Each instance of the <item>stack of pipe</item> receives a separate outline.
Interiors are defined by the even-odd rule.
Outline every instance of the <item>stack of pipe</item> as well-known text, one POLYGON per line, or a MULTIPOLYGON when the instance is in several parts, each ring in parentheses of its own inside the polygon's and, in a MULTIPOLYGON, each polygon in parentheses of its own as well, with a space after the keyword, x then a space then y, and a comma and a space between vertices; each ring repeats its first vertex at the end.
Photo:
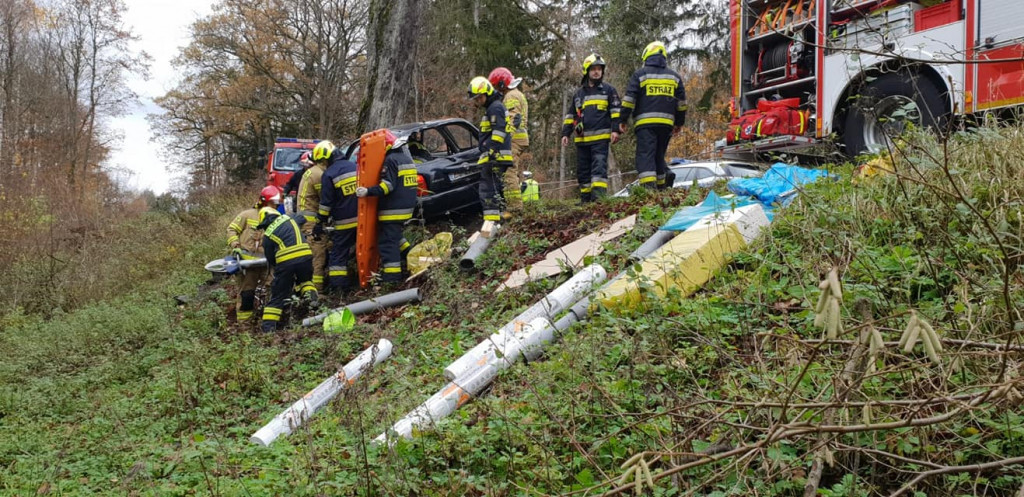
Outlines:
POLYGON ((445 368, 445 376, 451 381, 426 401, 394 424, 390 431, 382 434, 375 439, 375 444, 387 441, 390 433, 407 438, 412 436, 415 429, 432 425, 436 421, 447 416, 483 391, 496 377, 500 372, 510 367, 520 360, 533 360, 540 356, 545 346, 555 340, 560 332, 586 317, 590 303, 588 295, 595 286, 605 281, 607 277, 606 271, 599 265, 595 264, 585 268, 482 342, 445 368), (553 319, 567 309, 567 314, 557 320, 553 319))

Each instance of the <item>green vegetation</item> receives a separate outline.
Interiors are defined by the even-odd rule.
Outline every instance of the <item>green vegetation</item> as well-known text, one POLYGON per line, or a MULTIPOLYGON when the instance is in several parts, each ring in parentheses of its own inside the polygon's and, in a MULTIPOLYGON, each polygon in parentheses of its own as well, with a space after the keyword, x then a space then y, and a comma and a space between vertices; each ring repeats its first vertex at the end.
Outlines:
MULTIPOLYGON (((916 136, 894 154, 897 173, 852 182, 849 164, 831 168, 839 179, 811 186, 775 218, 772 231, 693 297, 649 300, 643 308, 621 315, 599 311, 550 348, 546 359, 505 371, 487 393, 418 437, 387 449, 368 442, 443 385, 442 368, 559 281, 537 281, 495 299, 492 292, 510 271, 541 258, 546 251, 632 212, 639 213, 639 227, 595 259, 610 268, 624 268, 626 255, 681 205, 694 204, 700 195, 681 191, 611 200, 596 209, 546 202, 532 216, 514 221, 480 261, 480 272, 463 275, 454 262, 432 270, 420 283, 425 302, 363 318, 354 331, 340 336, 296 328, 272 337, 252 333, 224 319, 233 302, 227 291, 207 288, 180 308, 171 296, 196 293, 204 262, 223 253, 221 225, 243 202, 219 200, 220 216, 146 217, 131 232, 170 231, 168 238, 136 236, 134 254, 148 254, 182 234, 197 236, 176 248, 177 259, 120 258, 124 273, 103 272, 96 296, 46 316, 41 308, 7 308, 0 326, 0 494, 267 495, 548 495, 617 488, 624 463, 639 453, 650 470, 654 489, 643 479, 648 495, 799 495, 817 477, 817 495, 886 495, 913 481, 909 495, 1014 495, 1024 483, 1024 425, 1021 412, 1020 337, 1024 284, 1019 275, 1024 185, 1024 148, 1018 127, 961 132, 944 144, 916 136), (262 424, 380 336, 395 342, 395 355, 346 391, 298 432, 263 449, 246 441, 262 424), (821 344, 822 329, 813 325, 818 283, 836 267, 844 293, 840 339, 821 344), (895 346, 914 310, 948 340, 937 365, 919 344, 908 353, 895 346), (887 343, 872 360, 854 342, 873 326, 887 343), (125 278, 143 266, 159 277, 125 278)), ((410 238, 424 239, 429 230, 415 227, 410 238)))

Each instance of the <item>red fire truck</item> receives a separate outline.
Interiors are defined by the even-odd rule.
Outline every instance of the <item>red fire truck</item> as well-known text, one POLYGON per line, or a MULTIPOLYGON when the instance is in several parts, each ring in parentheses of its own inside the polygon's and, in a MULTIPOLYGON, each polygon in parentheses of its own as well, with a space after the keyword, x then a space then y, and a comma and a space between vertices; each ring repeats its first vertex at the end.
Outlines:
POLYGON ((732 87, 731 113, 733 119, 727 140, 719 141, 719 149, 727 154, 799 149, 814 146, 834 133, 840 146, 850 155, 878 150, 910 121, 920 126, 943 126, 951 116, 993 112, 1024 103, 1024 0, 730 0, 732 87))
POLYGON ((303 171, 300 162, 301 154, 307 151, 311 151, 319 140, 311 139, 283 138, 276 138, 274 148, 268 156, 266 169, 268 174, 267 179, 267 185, 277 186, 282 191, 294 173, 303 171))

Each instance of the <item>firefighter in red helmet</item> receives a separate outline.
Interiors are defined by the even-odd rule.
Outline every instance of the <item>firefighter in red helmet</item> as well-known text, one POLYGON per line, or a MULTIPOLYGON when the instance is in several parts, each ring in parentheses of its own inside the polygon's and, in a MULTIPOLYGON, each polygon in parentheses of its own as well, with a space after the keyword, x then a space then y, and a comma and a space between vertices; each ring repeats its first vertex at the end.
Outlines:
POLYGON ((491 72, 488 79, 497 91, 503 95, 503 102, 507 111, 508 131, 510 135, 513 164, 505 170, 503 182, 506 187, 504 196, 509 210, 513 212, 519 211, 522 207, 521 193, 513 186, 518 183, 520 171, 526 168, 526 163, 528 154, 529 138, 527 129, 529 109, 527 99, 519 88, 523 78, 515 78, 512 72, 504 67, 498 67, 491 72))
MULTIPOLYGON (((263 188, 254 207, 242 211, 232 220, 227 229, 227 242, 232 254, 238 259, 254 259, 263 257, 263 249, 261 243, 263 234, 261 230, 257 229, 259 208, 268 207, 278 209, 281 203, 281 192, 274 186, 268 186, 263 188)), ((238 273, 239 292, 236 304, 236 317, 239 322, 248 321, 253 315, 255 299, 255 291, 267 275, 267 269, 263 267, 250 267, 238 273)))

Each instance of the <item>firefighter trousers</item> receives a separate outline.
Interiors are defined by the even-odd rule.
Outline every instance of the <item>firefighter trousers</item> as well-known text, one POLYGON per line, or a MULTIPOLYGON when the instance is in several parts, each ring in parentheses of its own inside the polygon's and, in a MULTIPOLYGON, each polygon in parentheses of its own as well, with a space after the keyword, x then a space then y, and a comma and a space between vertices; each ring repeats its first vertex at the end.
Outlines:
MULTIPOLYGON (((527 145, 521 143, 526 140, 512 140, 512 154, 515 161, 503 171, 503 185, 518 185, 521 180, 520 175, 524 168, 527 145)), ((504 188, 504 199, 508 210, 514 212, 520 211, 523 205, 521 193, 518 188, 504 188)))
POLYGON ((333 290, 347 290, 353 287, 355 282, 351 277, 356 271, 350 271, 350 263, 354 254, 357 230, 353 228, 333 231, 330 236, 332 244, 329 255, 328 266, 328 289, 333 290))
POLYGON ((482 165, 481 180, 479 184, 479 194, 483 209, 483 217, 485 221, 491 220, 496 222, 501 220, 501 212, 505 209, 504 196, 504 186, 503 175, 506 169, 510 168, 512 164, 505 164, 485 163, 482 165))
POLYGON ((263 329, 269 331, 276 329, 276 324, 280 321, 289 298, 297 292, 305 296, 316 296, 317 292, 312 282, 313 275, 312 258, 308 257, 300 257, 274 266, 270 301, 265 305, 263 315, 263 329))
POLYGON ((582 201, 588 201, 602 197, 606 194, 608 185, 607 171, 608 165, 609 146, 610 142, 606 140, 577 144, 577 177, 582 201))
POLYGON ((313 227, 315 223, 311 222, 307 222, 301 227, 302 235, 310 247, 312 254, 312 270, 313 268, 312 282, 318 291, 322 291, 324 286, 328 255, 328 241, 326 236, 321 236, 315 239, 312 234, 313 227))
POLYGON ((666 181, 667 166, 665 157, 669 141, 673 130, 672 126, 660 125, 648 125, 635 128, 637 142, 636 149, 636 167, 639 177, 639 183, 645 187, 652 188, 656 186, 660 188, 666 187, 666 181))
POLYGON ((255 306, 255 292, 258 287, 265 279, 267 272, 266 268, 260 267, 245 269, 243 273, 237 275, 237 282, 239 286, 239 292, 236 304, 236 319, 240 322, 251 319, 255 306))
POLYGON ((399 282, 403 280, 403 271, 406 267, 405 260, 405 255, 410 248, 410 244, 403 236, 404 222, 378 221, 378 245, 381 262, 381 281, 388 282, 399 282))

